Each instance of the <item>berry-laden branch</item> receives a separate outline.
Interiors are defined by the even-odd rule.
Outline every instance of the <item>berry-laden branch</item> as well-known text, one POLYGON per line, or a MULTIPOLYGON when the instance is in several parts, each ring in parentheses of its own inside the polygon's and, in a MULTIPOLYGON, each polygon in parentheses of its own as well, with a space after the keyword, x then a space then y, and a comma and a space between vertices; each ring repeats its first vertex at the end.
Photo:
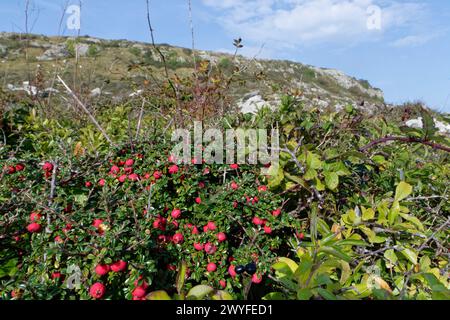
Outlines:
POLYGON ((428 140, 418 138, 410 137, 387 136, 373 141, 368 144, 360 149, 361 152, 364 152, 373 147, 377 145, 386 143, 392 141, 397 141, 407 143, 418 143, 429 146, 436 150, 440 150, 445 151, 450 153, 450 147, 445 146, 428 140))

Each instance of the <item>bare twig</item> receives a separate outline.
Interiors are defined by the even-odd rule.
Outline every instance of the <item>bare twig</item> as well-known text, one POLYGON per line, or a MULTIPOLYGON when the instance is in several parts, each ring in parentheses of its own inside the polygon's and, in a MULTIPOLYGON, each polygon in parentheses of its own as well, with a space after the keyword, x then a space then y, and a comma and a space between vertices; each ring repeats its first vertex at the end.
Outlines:
POLYGON ((392 141, 397 141, 407 143, 418 143, 426 145, 431 147, 434 149, 438 150, 442 150, 450 153, 450 147, 447 147, 443 145, 426 140, 412 137, 387 136, 373 141, 368 144, 360 149, 361 152, 364 152, 373 147, 377 145, 386 143, 392 141))
MULTIPOLYGON (((53 200, 55 195, 56 183, 56 175, 58 167, 58 163, 59 162, 55 161, 53 163, 53 168, 51 181, 50 190, 50 194, 48 202, 48 207, 51 208, 53 204, 53 200)), ((47 215, 47 220, 46 233, 51 233, 50 227, 49 227, 51 223, 51 219, 50 212, 48 212, 47 215)))
MULTIPOLYGON (((191 33, 192 47, 192 51, 194 66, 195 71, 197 71, 197 67, 195 51, 195 44, 194 29, 193 22, 192 9, 192 5, 191 0, 188 0, 189 18, 191 33)), ((195 73, 196 75, 197 78, 197 73, 195 73)))
POLYGON ((69 5, 69 0, 66 0, 62 7, 62 14, 59 21, 58 30, 58 36, 62 35, 61 34, 62 27, 64 20, 64 19, 67 9, 69 5))
POLYGON ((137 127, 136 132, 135 140, 137 141, 140 133, 141 125, 142 120, 144 112, 144 107, 146 102, 145 97, 142 102, 142 105, 140 111, 137 127))
POLYGON ((153 188, 153 184, 150 184, 149 197, 148 195, 147 207, 146 218, 149 218, 151 207, 152 209, 151 205, 151 201, 153 188))
POLYGON ((165 74, 167 79, 169 79, 169 74, 167 65, 166 60, 164 55, 158 47, 156 46, 154 34, 154 30, 152 26, 150 15, 150 5, 149 0, 146 0, 146 5, 147 21, 150 32, 151 37, 152 45, 155 50, 160 56, 164 66, 165 74))
POLYGON ((115 146, 115 145, 110 138, 106 132, 100 125, 95 118, 89 111, 87 108, 78 98, 73 92, 62 79, 59 75, 57 77, 59 81, 63 84, 67 91, 74 99, 88 116, 90 119, 102 134, 109 143, 113 146, 115 146))

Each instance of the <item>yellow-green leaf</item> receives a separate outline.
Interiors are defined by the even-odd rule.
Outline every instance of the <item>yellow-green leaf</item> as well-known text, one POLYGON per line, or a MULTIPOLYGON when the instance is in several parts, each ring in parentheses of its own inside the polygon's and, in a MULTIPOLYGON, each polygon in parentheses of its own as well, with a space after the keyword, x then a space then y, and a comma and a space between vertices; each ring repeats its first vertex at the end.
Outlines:
POLYGON ((324 173, 325 179, 325 183, 327 187, 331 190, 335 190, 338 187, 339 183, 339 176, 334 172, 326 172, 324 173))
POLYGON ((413 251, 410 249, 406 248, 400 251, 409 261, 415 265, 417 264, 417 254, 413 251))
POLYGON ((395 198, 396 201, 400 201, 404 199, 409 196, 412 192, 412 187, 411 185, 407 183, 402 181, 403 182, 400 182, 396 189, 395 198))
POLYGON ((170 296, 164 291, 160 290, 161 291, 156 291, 149 293, 146 297, 147 300, 171 300, 170 296))
POLYGON ((233 297, 227 292, 222 290, 218 290, 211 296, 212 300, 233 300, 233 297))
POLYGON ((202 299, 206 296, 212 293, 215 290, 211 287, 206 285, 197 285, 190 290, 187 295, 187 298, 190 299, 194 298, 195 299, 202 299))

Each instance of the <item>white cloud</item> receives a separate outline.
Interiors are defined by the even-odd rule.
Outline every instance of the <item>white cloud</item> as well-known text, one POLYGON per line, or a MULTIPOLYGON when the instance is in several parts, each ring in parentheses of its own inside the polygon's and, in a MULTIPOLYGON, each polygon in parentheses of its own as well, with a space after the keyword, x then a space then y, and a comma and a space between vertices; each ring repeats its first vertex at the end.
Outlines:
POLYGON ((392 46, 397 47, 410 47, 419 46, 423 45, 436 38, 436 35, 430 35, 426 34, 428 35, 411 35, 400 38, 391 43, 392 46))
POLYGON ((364 41, 373 41, 381 38, 389 31, 398 29, 404 31, 414 27, 422 18, 426 9, 424 5, 416 2, 407 2, 396 0, 386 0, 382 2, 373 0, 230 0, 203 0, 204 4, 216 10, 218 15, 217 20, 227 31, 236 36, 241 36, 247 41, 254 43, 261 43, 265 42, 287 48, 292 47, 300 47, 324 42, 349 43, 364 41), (371 29, 366 26, 370 13, 366 10, 373 5, 378 5, 381 9, 381 29, 371 29))

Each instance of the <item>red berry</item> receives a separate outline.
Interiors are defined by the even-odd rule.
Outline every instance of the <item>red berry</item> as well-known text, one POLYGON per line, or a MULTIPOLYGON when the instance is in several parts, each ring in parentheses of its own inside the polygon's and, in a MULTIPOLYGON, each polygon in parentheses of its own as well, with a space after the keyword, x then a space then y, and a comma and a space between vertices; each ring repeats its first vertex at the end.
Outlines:
POLYGON ((172 240, 175 244, 179 244, 183 242, 184 240, 184 238, 182 234, 181 233, 177 233, 173 236, 172 240))
POLYGON ((197 197, 195 200, 195 201, 197 204, 201 204, 202 201, 200 197, 197 197))
POLYGON ((72 229, 72 225, 70 224, 66 224, 66 226, 67 227, 63 228, 63 232, 67 232, 72 229))
POLYGON ((223 288, 227 287, 226 286, 226 281, 223 279, 219 281, 220 286, 223 288))
POLYGON ((215 263, 209 263, 207 266, 207 271, 209 272, 213 272, 217 270, 217 267, 215 263))
POLYGON ((230 185, 233 190, 237 190, 239 187, 237 183, 233 181, 230 185))
POLYGON ((181 214, 181 210, 176 208, 172 210, 171 214, 172 218, 176 219, 180 218, 181 214))
POLYGON ((110 172, 112 174, 116 175, 120 172, 120 168, 117 166, 115 165, 111 167, 110 172))
POLYGON ((140 275, 138 279, 134 281, 134 286, 137 287, 141 287, 145 289, 149 288, 148 287, 148 283, 144 280, 142 282, 143 277, 141 276, 140 275))
POLYGON ((158 171, 156 171, 153 173, 153 177, 157 180, 161 178, 162 177, 162 173, 158 171))
POLYGON ((158 235, 158 238, 157 238, 159 242, 163 242, 163 243, 167 242, 167 237, 164 235, 158 235))
POLYGON ((85 186, 88 188, 91 188, 92 187, 92 183, 90 181, 86 181, 88 182, 85 182, 85 186))
POLYGON ((40 220, 42 217, 43 216, 38 213, 32 212, 30 215, 30 221, 34 222, 40 220))
POLYGON ((126 175, 121 175, 118 179, 119 182, 122 183, 126 181, 127 177, 126 175))
POLYGON ((137 286, 132 292, 133 299, 134 298, 140 299, 143 298, 146 294, 146 289, 141 286, 137 286))
POLYGON ((205 183, 201 181, 198 183, 198 187, 201 189, 205 188, 205 183))
POLYGON ((111 267, 111 271, 116 272, 120 272, 125 270, 127 266, 127 263, 125 261, 121 260, 118 261, 113 263, 110 267, 111 267))
POLYGON ((199 233, 198 229, 195 225, 192 230, 192 234, 199 234, 199 233))
POLYGON ((258 187, 258 192, 266 192, 267 190, 267 186, 263 185, 259 186, 258 187))
POLYGON ((53 272, 51 276, 53 280, 54 279, 58 279, 62 277, 62 274, 59 272, 53 272))
POLYGON ((172 271, 176 271, 176 266, 174 265, 168 264, 167 266, 167 270, 172 271))
POLYGON ((255 273, 252 277, 252 282, 256 284, 257 284, 261 283, 263 278, 261 277, 263 276, 259 276, 255 273))
POLYGON ((202 251, 204 249, 204 245, 199 243, 194 243, 194 248, 198 251, 202 251))
POLYGON ((104 276, 105 275, 109 272, 110 268, 108 265, 104 264, 100 264, 95 267, 95 273, 100 276, 104 276))
POLYGON ((131 167, 126 167, 125 166, 124 171, 126 174, 130 174, 133 173, 133 168, 131 167))
POLYGON ((103 297, 105 293, 106 289, 104 285, 101 283, 97 282, 91 286, 89 292, 92 298, 97 299, 99 299, 103 297))
POLYGON ((32 223, 27 226, 27 230, 31 233, 38 233, 41 229, 41 225, 37 223, 32 223))
POLYGON ((43 170, 47 172, 53 171, 54 166, 53 165, 53 164, 49 162, 45 162, 43 166, 43 170))
POLYGON ((155 229, 159 229, 163 231, 165 230, 166 223, 166 219, 162 218, 158 218, 153 222, 153 226, 155 229))
POLYGON ((221 232, 217 234, 217 238, 219 242, 222 242, 226 240, 227 238, 225 233, 221 232))
POLYGON ((16 171, 15 167, 13 166, 9 166, 6 168, 7 174, 14 174, 16 171))
POLYGON ((125 166, 129 167, 133 166, 134 162, 134 160, 132 159, 127 159, 125 162, 125 166))
POLYGON ((100 179, 98 183, 102 188, 106 183, 106 180, 104 179, 100 179))
POLYGON ((263 225, 264 223, 265 222, 261 219, 257 217, 254 217, 252 221, 255 225, 263 225))
POLYGON ((208 254, 213 254, 217 251, 217 247, 212 244, 208 242, 208 243, 205 244, 204 249, 205 247, 205 252, 208 254))
POLYGON ((171 163, 175 163, 176 161, 176 159, 174 155, 170 155, 168 158, 168 161, 171 163))
POLYGON ((272 215, 275 217, 278 217, 281 213, 281 209, 277 209, 272 211, 272 215))
POLYGON ((93 225, 95 228, 99 228, 99 227, 103 222, 104 221, 100 219, 96 219, 93 221, 93 225))
POLYGON ((234 265, 230 265, 228 269, 228 271, 230 275, 230 276, 234 278, 237 274, 235 270, 235 266, 234 265))
POLYGON ((210 222, 207 223, 207 226, 210 231, 213 231, 217 229, 217 228, 215 224, 215 223, 210 221, 210 222))
POLYGON ((178 172, 179 170, 178 166, 176 165, 171 165, 173 166, 169 167, 169 172, 170 174, 174 174, 178 172))
POLYGON ((130 174, 128 177, 129 180, 132 181, 137 181, 139 180, 139 176, 137 174, 133 173, 134 174, 130 174))
POLYGON ((231 164, 230 167, 231 169, 236 170, 240 167, 239 166, 238 164, 231 164))
POLYGON ((25 168, 26 167, 22 164, 18 164, 15 166, 15 170, 18 172, 23 171, 25 168))
POLYGON ((272 233, 272 229, 268 226, 264 226, 264 232, 267 234, 271 234, 272 233))

